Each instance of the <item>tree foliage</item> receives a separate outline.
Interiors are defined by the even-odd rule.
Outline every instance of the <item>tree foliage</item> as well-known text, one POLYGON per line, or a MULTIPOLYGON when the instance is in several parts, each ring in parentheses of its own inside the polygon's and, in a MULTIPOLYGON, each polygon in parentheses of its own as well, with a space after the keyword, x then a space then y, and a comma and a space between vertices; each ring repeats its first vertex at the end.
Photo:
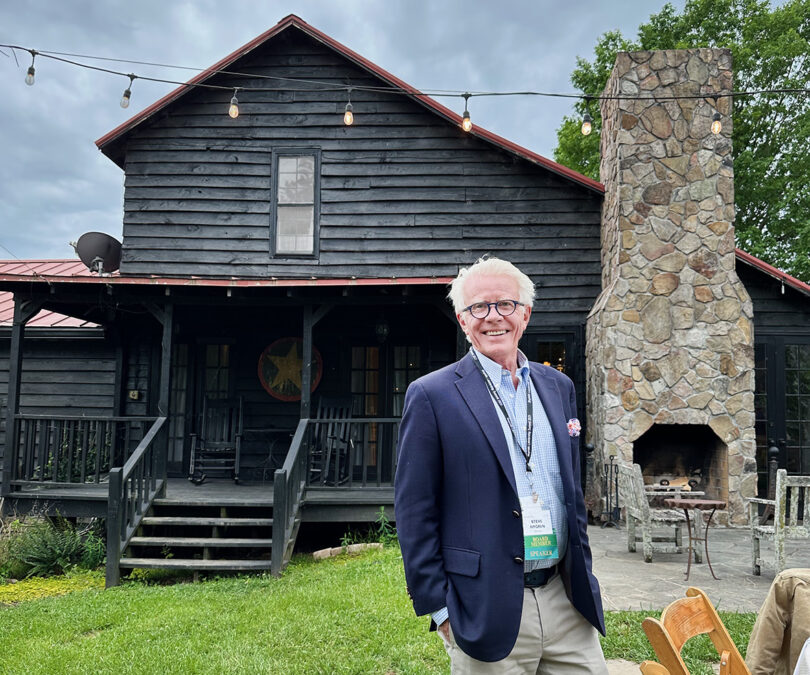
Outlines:
MULTIPOLYGON (((810 93, 805 91, 734 97, 732 137, 735 167, 736 232, 739 247, 804 280, 810 281, 810 170, 810 93)), ((810 0, 789 0, 778 6, 759 0, 687 0, 682 13, 669 4, 639 27, 636 40, 627 40, 617 31, 605 33, 596 44, 592 61, 579 58, 570 80, 584 94, 597 95, 603 91, 618 51, 715 47, 731 48, 733 57, 735 91, 806 89, 810 87, 810 0)), ((558 162, 599 180, 599 139, 601 119, 597 102, 578 101, 575 115, 565 117, 558 131, 558 145, 553 155, 558 162), (581 117, 588 109, 593 119, 593 133, 585 138, 579 131, 581 117)))

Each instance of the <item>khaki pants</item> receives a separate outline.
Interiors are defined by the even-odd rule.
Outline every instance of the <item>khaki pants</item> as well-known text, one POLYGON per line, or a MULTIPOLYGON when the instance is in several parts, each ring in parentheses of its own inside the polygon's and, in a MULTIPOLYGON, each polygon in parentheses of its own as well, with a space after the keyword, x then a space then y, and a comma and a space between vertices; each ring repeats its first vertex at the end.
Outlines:
POLYGON ((596 629, 584 619, 568 600, 561 578, 556 574, 545 587, 537 588, 524 588, 524 598, 520 628, 516 643, 509 655, 501 661, 488 663, 471 658, 457 646, 452 636, 449 641, 443 639, 446 651, 451 658, 451 675, 522 675, 526 674, 547 675, 584 674, 607 675, 607 669, 596 629))

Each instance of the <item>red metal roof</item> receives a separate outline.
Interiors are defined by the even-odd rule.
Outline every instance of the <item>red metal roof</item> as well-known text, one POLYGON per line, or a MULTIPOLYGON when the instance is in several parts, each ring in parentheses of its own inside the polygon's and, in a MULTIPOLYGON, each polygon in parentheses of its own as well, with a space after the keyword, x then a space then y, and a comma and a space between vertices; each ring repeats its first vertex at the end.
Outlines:
POLYGON ((193 276, 179 277, 165 277, 151 276, 125 277, 116 272, 108 276, 101 276, 90 273, 83 263, 69 260, 51 261, 33 261, 0 261, 0 281, 40 281, 44 283, 90 283, 112 285, 194 286, 258 288, 267 287, 381 286, 400 285, 446 285, 452 281, 454 277, 325 278, 261 278, 214 278, 193 276))
MULTIPOLYGON (((116 272, 109 276, 92 275, 79 260, 14 260, 0 262, 0 281, 28 281, 46 283, 67 283, 123 285, 149 285, 183 287, 191 286, 248 288, 297 287, 385 286, 400 285, 448 285, 453 277, 412 277, 370 278, 251 279, 191 277, 175 278, 150 276, 140 277, 124 277, 116 272)), ((737 259, 754 267, 792 288, 810 296, 810 286, 738 248, 735 252, 737 259)), ((95 327, 97 324, 43 310, 26 325, 41 327, 95 327)), ((13 300, 11 292, 0 292, 0 325, 10 325, 13 317, 13 300)))
MULTIPOLYGON (((4 274, 19 278, 60 278, 76 276, 87 273, 87 269, 84 264, 77 260, 16 260, 14 261, 0 261, 0 268, 4 274)), ((97 324, 43 309, 27 323, 26 327, 49 328, 57 327, 62 328, 97 327, 97 324)), ((13 294, 9 292, 0 292, 0 326, 12 325, 14 310, 13 294)))
POLYGON ((776 268, 748 253, 738 248, 736 248, 736 258, 747 263, 789 286, 807 295, 810 295, 810 285, 797 279, 794 277, 776 268))
MULTIPOLYGON (((218 71, 226 69, 234 62, 289 27, 294 26, 395 87, 414 93, 410 96, 455 125, 461 125, 461 116, 428 96, 420 93, 413 87, 324 33, 311 26, 294 14, 290 14, 270 29, 249 42, 179 87, 97 140, 96 145, 103 152, 108 145, 129 132, 160 110, 181 97, 193 88, 186 85, 202 83, 218 71)), ((604 193, 603 184, 501 137, 475 124, 470 133, 597 192, 604 193)))

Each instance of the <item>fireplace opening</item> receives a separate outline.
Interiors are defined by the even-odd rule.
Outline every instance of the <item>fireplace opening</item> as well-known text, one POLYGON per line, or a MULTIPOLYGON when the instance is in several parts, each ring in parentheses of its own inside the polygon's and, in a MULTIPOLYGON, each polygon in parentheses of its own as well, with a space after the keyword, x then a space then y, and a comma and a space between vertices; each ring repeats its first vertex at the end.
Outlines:
POLYGON ((705 492, 704 499, 728 500, 728 448, 709 426, 689 424, 655 424, 633 443, 633 462, 639 464, 645 484, 688 485, 687 490, 705 492))

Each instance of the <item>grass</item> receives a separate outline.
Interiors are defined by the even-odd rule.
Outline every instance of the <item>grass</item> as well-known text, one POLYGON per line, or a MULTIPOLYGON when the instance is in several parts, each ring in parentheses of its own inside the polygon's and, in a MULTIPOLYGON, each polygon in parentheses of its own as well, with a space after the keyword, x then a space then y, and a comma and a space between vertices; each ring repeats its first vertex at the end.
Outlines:
MULTIPOLYGON (((343 673, 420 674, 448 672, 447 658, 439 640, 427 631, 427 619, 415 617, 406 594, 399 549, 391 547, 354 556, 340 556, 317 563, 297 556, 281 578, 250 576, 158 587, 131 582, 107 591, 93 589, 0 607, 0 673, 276 673, 280 674, 343 673)), ((654 657, 641 628, 641 620, 653 612, 616 612, 608 614, 608 637, 602 642, 607 658, 624 658, 635 662, 654 657)), ((755 617, 724 612, 723 618, 743 653, 755 617)), ((687 660, 694 673, 712 673, 707 664, 717 656, 710 647, 689 645, 687 660)))

